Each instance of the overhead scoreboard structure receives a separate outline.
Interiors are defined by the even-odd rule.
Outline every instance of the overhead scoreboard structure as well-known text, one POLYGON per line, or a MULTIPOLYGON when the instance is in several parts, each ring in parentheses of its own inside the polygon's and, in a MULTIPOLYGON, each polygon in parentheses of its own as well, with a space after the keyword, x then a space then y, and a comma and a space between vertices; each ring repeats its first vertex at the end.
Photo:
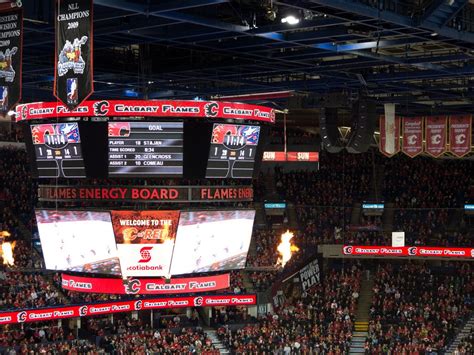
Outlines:
POLYGON ((38 178, 90 178, 151 177, 169 178, 250 179, 255 176, 256 167, 262 160, 267 129, 275 120, 275 112, 271 108, 232 102, 149 100, 98 100, 85 102, 72 111, 58 102, 41 102, 18 105, 16 109, 16 121, 25 123, 26 142, 31 161, 33 175, 38 178))
MULTIPOLYGON (((216 208, 174 208, 116 210, 116 202, 162 203, 220 203, 253 200, 253 188, 249 185, 212 186, 206 183, 202 186, 180 185, 181 179, 253 179, 263 157, 267 125, 275 122, 275 112, 269 108, 241 103, 205 101, 145 101, 99 100, 84 102, 72 111, 60 103, 41 102, 18 105, 16 109, 16 122, 24 125, 25 139, 33 176, 44 180, 38 188, 39 202, 46 205, 54 200, 55 208, 38 207, 36 213, 39 241, 47 269, 65 272, 62 283, 64 289, 79 292, 168 296, 154 299, 143 299, 100 306, 105 312, 116 308, 124 311, 192 306, 256 305, 256 295, 220 295, 203 293, 230 288, 229 270, 245 268, 256 213, 254 209, 216 208), (68 182, 60 185, 56 179, 115 179, 113 184, 103 185, 68 182), (129 186, 129 178, 152 179, 173 178, 172 182, 161 185, 150 184, 129 186), (89 203, 95 206, 97 201, 114 206, 99 210, 85 207, 89 203), (202 296, 168 297, 178 294, 201 293, 202 296), (57 208, 63 202, 68 208, 57 208)), ((49 311, 63 319, 62 311, 67 312, 67 317, 89 315, 88 310, 97 315, 94 305, 82 305, 65 310, 39 310, 0 314, 0 318, 6 323, 33 321, 41 314, 41 319, 47 319, 49 311)))

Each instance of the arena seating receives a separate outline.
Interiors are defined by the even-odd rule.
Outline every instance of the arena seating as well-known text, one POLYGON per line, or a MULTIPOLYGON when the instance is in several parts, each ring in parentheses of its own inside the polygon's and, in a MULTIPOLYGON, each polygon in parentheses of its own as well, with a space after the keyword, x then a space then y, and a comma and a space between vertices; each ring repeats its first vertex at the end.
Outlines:
POLYGON ((384 173, 384 180, 383 196, 386 201, 394 202, 396 207, 413 208, 441 208, 458 207, 463 206, 472 182, 472 172, 474 168, 474 164, 472 160, 438 160, 430 158, 420 157, 413 159, 406 157, 402 153, 392 158, 385 160, 384 173))
POLYGON ((330 272, 324 285, 317 285, 294 299, 290 299, 278 309, 276 313, 260 316, 256 324, 245 324, 240 328, 233 330, 225 326, 219 328, 218 334, 228 347, 237 353, 271 353, 278 351, 285 353, 346 353, 349 349, 352 332, 352 328, 357 299, 353 297, 354 291, 359 291, 361 271, 357 263, 330 272))
MULTIPOLYGON (((366 348, 367 353, 415 351, 421 352, 445 350, 455 336, 456 327, 472 312, 472 267, 467 263, 417 264, 403 262, 396 266, 386 263, 379 263, 366 348)), ((276 170, 274 177, 277 190, 283 198, 295 203, 299 229, 295 231, 294 242, 300 249, 283 270, 232 272, 229 292, 268 291, 275 282, 305 264, 320 244, 391 245, 390 235, 379 230, 352 230, 350 224, 352 204, 360 203, 369 196, 373 188, 373 164, 381 165, 378 154, 360 155, 339 154, 333 155, 322 153, 320 172, 276 170), (246 289, 246 279, 253 284, 253 289, 246 289)), ((360 289, 362 264, 351 264, 326 272, 322 284, 314 287, 306 293, 289 298, 275 313, 253 319, 238 308, 215 312, 212 324, 219 327, 220 338, 228 347, 237 352, 312 351, 343 353, 349 350, 357 301, 352 295, 360 289)), ((453 208, 461 208, 469 191, 471 163, 460 161, 453 162, 419 158, 413 160, 402 157, 384 160, 383 200, 395 204, 393 228, 406 231, 407 244, 420 245, 472 246, 473 230, 464 224, 450 226, 453 208)), ((9 240, 15 241, 15 267, 0 266, 0 310, 43 307, 50 305, 73 304, 116 299, 122 296, 86 294, 61 290, 60 274, 44 274, 40 259, 25 236, 25 231, 35 232, 34 214, 35 184, 29 175, 24 152, 8 148, 0 150, 0 167, 3 173, 0 177, 1 227, 11 233, 9 240)), ((55 322, 35 323, 23 328, 0 328, 0 352, 12 347, 21 352, 31 351, 35 353, 68 351, 106 353, 114 350, 123 352, 166 351, 177 353, 192 351, 211 354, 216 353, 205 334, 195 328, 195 324, 184 322, 176 324, 171 318, 157 324, 158 330, 148 328, 144 325, 116 324, 109 328, 92 323, 86 329, 100 339, 99 343, 80 338, 55 322)), ((276 250, 282 230, 255 229, 254 235, 256 251, 248 258, 248 267, 275 267, 278 257, 276 250)), ((263 184, 263 175, 255 183, 257 200, 263 200, 269 187, 263 184)), ((381 217, 361 217, 360 225, 381 226, 381 217)), ((460 351, 472 351, 472 334, 460 344, 460 351)), ((142 184, 140 180, 130 180, 123 183, 142 184)), ((100 184, 104 181, 87 181, 78 183, 100 184)), ((220 181, 224 185, 236 182, 220 181)), ((166 184, 156 179, 156 184, 166 184)))
POLYGON ((370 312, 369 336, 366 343, 366 348, 371 353, 382 353, 390 349, 397 353, 409 352, 436 353, 446 350, 446 346, 452 341, 455 334, 454 327, 460 325, 472 311, 472 293, 474 289, 474 280, 470 263, 445 263, 439 266, 433 266, 426 264, 405 262, 394 265, 390 263, 379 263, 375 278, 374 295, 370 312))

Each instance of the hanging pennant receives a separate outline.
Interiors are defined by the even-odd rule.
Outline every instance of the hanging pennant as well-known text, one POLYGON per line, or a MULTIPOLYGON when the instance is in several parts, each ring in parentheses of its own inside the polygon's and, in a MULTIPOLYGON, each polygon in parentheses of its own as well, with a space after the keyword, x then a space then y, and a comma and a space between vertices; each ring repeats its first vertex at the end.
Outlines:
POLYGON ((450 146, 449 151, 454 155, 458 157, 462 157, 467 154, 471 151, 472 124, 472 119, 471 115, 456 115, 450 116, 449 123, 449 136, 450 146))
POLYGON ((8 8, 4 11, 0 11, 0 112, 4 114, 10 110, 18 103, 21 98, 22 86, 22 59, 23 25, 23 13, 22 9, 14 9, 8 8))
POLYGON ((432 116, 425 118, 425 135, 426 145, 425 150, 427 154, 433 157, 437 158, 446 153, 447 149, 447 124, 448 116, 432 116))
POLYGON ((416 117, 408 118, 404 117, 402 123, 403 127, 402 138, 402 144, 403 142, 402 151, 403 153, 412 158, 422 153, 423 149, 423 117, 416 117))
POLYGON ((379 124, 380 126, 380 133, 379 148, 380 152, 388 157, 391 157, 396 154, 400 151, 400 124, 401 118, 393 116, 381 116, 379 124))
POLYGON ((54 85, 54 95, 71 110, 75 108, 93 93, 93 7, 92 0, 58 0, 56 6, 55 80, 54 85))

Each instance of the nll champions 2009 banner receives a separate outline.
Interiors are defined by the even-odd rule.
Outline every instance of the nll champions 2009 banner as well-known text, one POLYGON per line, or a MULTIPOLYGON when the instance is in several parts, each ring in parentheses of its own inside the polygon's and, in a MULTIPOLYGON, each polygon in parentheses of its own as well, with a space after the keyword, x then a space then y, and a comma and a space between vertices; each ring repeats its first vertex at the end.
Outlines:
POLYGON ((93 5, 91 0, 58 0, 56 11, 55 74, 54 95, 61 101, 71 110, 76 107, 93 93, 93 41, 92 37, 93 19, 92 7, 93 5))
POLYGON ((12 109, 21 98, 22 74, 22 50, 23 28, 23 12, 20 8, 12 10, 7 8, 8 10, 0 12, 0 112, 5 113, 12 109))

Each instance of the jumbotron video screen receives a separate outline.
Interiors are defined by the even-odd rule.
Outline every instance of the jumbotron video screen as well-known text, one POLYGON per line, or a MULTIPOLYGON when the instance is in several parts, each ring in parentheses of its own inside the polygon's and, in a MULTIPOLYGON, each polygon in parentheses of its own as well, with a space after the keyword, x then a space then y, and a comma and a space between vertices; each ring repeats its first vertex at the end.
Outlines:
POLYGON ((161 277, 245 268, 255 215, 255 210, 210 210, 182 211, 178 210, 144 211, 121 210, 103 211, 37 210, 36 215, 39 234, 46 268, 53 270, 99 273, 125 277, 144 276, 161 277))

